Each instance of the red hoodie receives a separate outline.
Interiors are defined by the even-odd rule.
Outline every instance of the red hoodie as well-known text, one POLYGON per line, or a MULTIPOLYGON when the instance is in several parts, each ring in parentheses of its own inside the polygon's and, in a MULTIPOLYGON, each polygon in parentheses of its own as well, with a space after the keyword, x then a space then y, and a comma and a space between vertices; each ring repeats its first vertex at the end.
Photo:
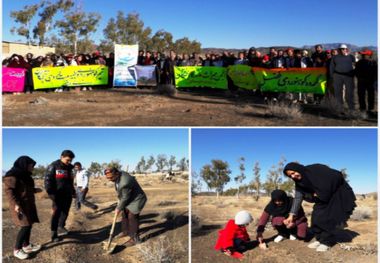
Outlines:
POLYGON ((232 247, 234 247, 234 239, 240 239, 246 242, 249 242, 250 240, 245 226, 240 226, 235 224, 235 220, 231 219, 230 219, 227 223, 224 229, 223 229, 219 231, 219 236, 217 241, 215 247, 216 250, 225 249, 232 247))

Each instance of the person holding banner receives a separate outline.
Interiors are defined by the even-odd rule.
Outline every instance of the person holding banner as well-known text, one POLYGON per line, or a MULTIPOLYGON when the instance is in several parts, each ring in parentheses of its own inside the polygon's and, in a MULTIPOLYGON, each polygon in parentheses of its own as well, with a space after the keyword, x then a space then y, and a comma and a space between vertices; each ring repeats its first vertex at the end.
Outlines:
POLYGON ((335 97, 340 108, 343 109, 343 87, 345 87, 345 94, 349 109, 351 111, 355 110, 354 95, 354 90, 355 86, 354 81, 354 69, 355 57, 349 53, 347 45, 343 44, 339 48, 339 54, 333 57, 330 66, 330 74, 333 78, 334 86, 334 91, 335 97))

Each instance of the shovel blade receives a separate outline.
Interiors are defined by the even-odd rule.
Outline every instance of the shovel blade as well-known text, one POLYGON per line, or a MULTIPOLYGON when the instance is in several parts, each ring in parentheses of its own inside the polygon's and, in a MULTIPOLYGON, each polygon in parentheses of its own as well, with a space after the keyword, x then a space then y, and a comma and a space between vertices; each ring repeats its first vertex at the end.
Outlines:
POLYGON ((115 242, 111 242, 110 244, 107 242, 102 242, 103 249, 106 250, 106 254, 112 254, 115 249, 117 245, 117 243, 115 242))

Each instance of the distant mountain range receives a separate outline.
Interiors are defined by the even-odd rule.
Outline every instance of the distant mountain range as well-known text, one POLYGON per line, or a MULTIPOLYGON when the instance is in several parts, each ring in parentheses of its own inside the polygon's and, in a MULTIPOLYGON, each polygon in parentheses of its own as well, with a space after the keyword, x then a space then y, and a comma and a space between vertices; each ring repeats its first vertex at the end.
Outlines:
MULTIPOLYGON (((224 51, 237 53, 243 50, 247 50, 251 47, 249 47, 245 49, 235 49, 213 48, 204 48, 202 49, 202 53, 223 53, 224 51)), ((362 49, 367 48, 377 53, 377 47, 375 46, 359 46, 351 44, 346 44, 351 51, 354 52, 364 50, 362 49)), ((305 45, 301 47, 289 46, 273 46, 274 48, 281 49, 285 50, 289 48, 300 49, 305 49, 314 51, 314 45, 305 45)), ((338 48, 341 43, 327 43, 322 45, 324 49, 325 50, 329 50, 338 48)), ((263 53, 268 53, 270 47, 256 47, 256 49, 263 53)))

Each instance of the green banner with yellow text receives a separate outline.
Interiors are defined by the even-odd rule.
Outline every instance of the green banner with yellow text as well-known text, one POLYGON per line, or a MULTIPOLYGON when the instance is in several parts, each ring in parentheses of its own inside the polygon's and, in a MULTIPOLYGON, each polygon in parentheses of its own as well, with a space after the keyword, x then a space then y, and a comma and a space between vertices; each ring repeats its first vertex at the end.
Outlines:
POLYGON ((306 93, 325 94, 326 84, 326 68, 319 68, 275 69, 256 68, 252 68, 252 69, 257 79, 258 85, 261 90, 265 92, 275 92, 306 93))
POLYGON ((240 88, 250 90, 256 90, 258 87, 256 76, 252 70, 252 67, 245 65, 232 65, 234 66, 229 66, 228 69, 227 73, 229 77, 232 81, 234 85, 240 88))
POLYGON ((108 81, 108 67, 100 65, 91 65, 87 66, 77 66, 55 67, 48 67, 32 68, 33 77, 34 89, 59 88, 64 86, 69 87, 86 86, 103 85, 107 85, 108 81))
POLYGON ((193 87, 206 87, 222 89, 227 89, 228 87, 227 79, 226 68, 218 67, 187 66, 185 67, 174 67, 175 75, 175 81, 177 89, 178 88, 193 87))

